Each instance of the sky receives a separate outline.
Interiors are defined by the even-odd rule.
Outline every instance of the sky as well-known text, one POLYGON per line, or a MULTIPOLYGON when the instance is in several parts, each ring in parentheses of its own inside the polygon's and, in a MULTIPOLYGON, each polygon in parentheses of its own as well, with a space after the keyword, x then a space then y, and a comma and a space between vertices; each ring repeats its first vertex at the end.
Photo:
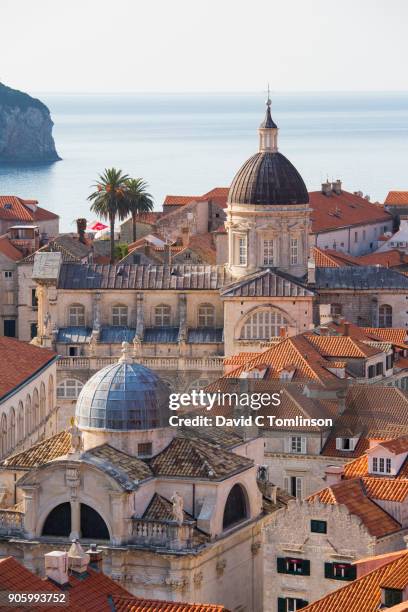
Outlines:
POLYGON ((30 92, 240 92, 265 90, 268 80, 273 91, 395 91, 408 89, 406 69, 408 54, 406 31, 408 19, 408 1, 402 0, 0 0, 0 82, 30 92))

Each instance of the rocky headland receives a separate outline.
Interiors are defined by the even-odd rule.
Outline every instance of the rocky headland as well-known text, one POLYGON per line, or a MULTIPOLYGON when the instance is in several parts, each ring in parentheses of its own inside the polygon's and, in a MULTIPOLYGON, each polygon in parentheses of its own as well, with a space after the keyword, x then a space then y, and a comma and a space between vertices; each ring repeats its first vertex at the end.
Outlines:
POLYGON ((53 124, 49 109, 41 101, 22 92, 8 87, 0 82, 0 162, 23 164, 53 162, 61 159, 57 153, 52 133, 53 124))

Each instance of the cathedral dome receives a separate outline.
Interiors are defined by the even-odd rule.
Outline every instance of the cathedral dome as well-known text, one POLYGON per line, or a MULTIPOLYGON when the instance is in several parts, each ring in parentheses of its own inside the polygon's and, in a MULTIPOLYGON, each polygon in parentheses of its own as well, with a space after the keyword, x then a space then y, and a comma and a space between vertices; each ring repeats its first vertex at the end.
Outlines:
POLYGON ((265 119, 259 127, 260 144, 258 152, 245 162, 234 178, 229 191, 228 203, 235 204, 273 205, 304 204, 309 203, 309 196, 304 182, 301 176, 294 166, 285 156, 278 152, 277 141, 278 128, 272 118, 270 109, 271 103, 268 97, 265 119))
POLYGON ((151 370, 139 364, 133 362, 129 355, 128 343, 123 343, 123 355, 118 362, 105 367, 92 376, 84 386, 78 398, 76 409, 76 420, 79 427, 106 430, 126 431, 133 430, 145 430, 168 427, 169 409, 168 404, 169 390, 165 383, 151 370))

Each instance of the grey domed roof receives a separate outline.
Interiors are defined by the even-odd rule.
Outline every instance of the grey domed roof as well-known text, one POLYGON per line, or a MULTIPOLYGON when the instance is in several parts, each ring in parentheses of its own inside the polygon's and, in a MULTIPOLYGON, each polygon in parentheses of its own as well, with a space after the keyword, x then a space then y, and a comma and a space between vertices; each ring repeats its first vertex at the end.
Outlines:
POLYGON ((268 205, 301 204, 309 202, 309 196, 304 182, 300 174, 289 160, 279 152, 261 152, 254 155, 244 163, 234 178, 229 191, 228 202, 240 204, 261 204, 268 205))
POLYGON ((84 386, 79 396, 76 407, 76 419, 79 427, 124 431, 150 429, 168 426, 169 410, 168 406, 169 390, 165 383, 153 372, 149 369, 128 359, 123 360, 107 366, 92 376, 84 386))

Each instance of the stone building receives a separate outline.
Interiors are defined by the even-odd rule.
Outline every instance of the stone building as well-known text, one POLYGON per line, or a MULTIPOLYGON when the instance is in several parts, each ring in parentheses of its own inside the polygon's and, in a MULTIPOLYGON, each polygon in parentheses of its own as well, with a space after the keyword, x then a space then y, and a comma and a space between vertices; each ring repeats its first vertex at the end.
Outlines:
MULTIPOLYGON (((36 442, 57 432, 58 428, 56 401, 56 363, 57 355, 49 350, 22 343, 13 338, 1 337, 0 343, 0 458, 4 458, 11 453, 28 448, 36 442)), ((0 505, 10 504, 10 499, 3 495, 0 505)))
MULTIPOLYGON (((191 601, 204 601, 223 604, 230 610, 256 612, 262 610, 262 556, 259 552, 265 515, 262 495, 257 483, 257 466, 263 462, 263 440, 221 431, 202 433, 193 429, 180 432, 168 425, 168 388, 153 372, 133 362, 128 346, 124 344, 122 359, 96 373, 83 388, 77 402, 76 417, 78 426, 42 442, 27 451, 11 456, 1 466, 2 485, 15 492, 17 506, 0 512, 0 555, 14 555, 34 571, 40 571, 44 553, 55 547, 55 538, 62 542, 78 537, 85 541, 96 541, 104 551, 104 570, 131 592, 144 597, 191 601)), ((268 503, 277 509, 276 497, 268 503)))

